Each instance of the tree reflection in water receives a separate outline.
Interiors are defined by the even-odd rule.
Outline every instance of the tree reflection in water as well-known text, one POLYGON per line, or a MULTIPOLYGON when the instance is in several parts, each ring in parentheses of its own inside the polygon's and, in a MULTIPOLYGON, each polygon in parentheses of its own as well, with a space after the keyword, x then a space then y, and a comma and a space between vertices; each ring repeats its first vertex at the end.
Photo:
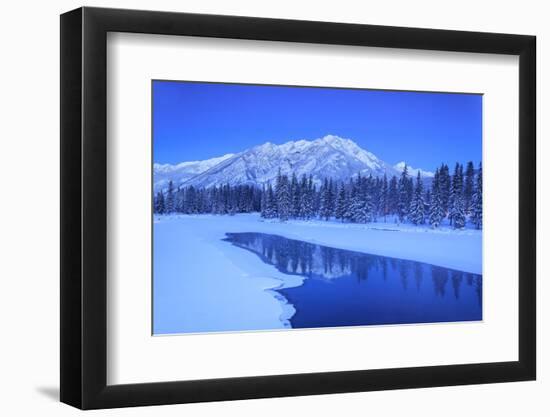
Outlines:
POLYGON ((282 273, 303 276, 307 278, 301 287, 278 290, 298 308, 295 318, 291 319, 293 327, 302 327, 355 324, 361 324, 477 320, 481 319, 482 287, 482 276, 418 262, 333 248, 279 236, 259 233, 228 233, 226 241, 256 254, 266 263, 272 265, 282 273), (324 315, 319 312, 331 307, 341 317, 347 317, 346 322, 336 321, 333 325, 331 319, 316 319, 324 315), (306 314, 303 309, 317 309, 317 315, 309 318, 311 325, 296 326, 298 319, 306 314), (367 314, 368 318, 358 319, 348 317, 347 310, 353 310, 354 314, 367 314), (434 289, 430 292, 424 287, 426 282, 431 282, 434 289))

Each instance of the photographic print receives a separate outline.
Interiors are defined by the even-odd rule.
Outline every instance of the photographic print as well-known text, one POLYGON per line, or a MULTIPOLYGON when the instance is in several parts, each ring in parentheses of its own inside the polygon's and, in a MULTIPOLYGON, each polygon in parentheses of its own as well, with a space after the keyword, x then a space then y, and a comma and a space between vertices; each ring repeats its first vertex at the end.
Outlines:
POLYGON ((152 80, 152 87, 153 335, 304 329, 473 321, 482 321, 482 236, 483 230, 482 95, 478 94, 152 80))

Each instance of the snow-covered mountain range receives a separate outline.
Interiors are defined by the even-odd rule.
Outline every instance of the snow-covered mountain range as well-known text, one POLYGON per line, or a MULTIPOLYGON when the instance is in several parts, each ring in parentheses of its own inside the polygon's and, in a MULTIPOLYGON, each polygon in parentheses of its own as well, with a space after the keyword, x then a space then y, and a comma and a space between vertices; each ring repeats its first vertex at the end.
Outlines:
MULTIPOLYGON (((351 140, 332 135, 328 135, 320 139, 292 141, 279 145, 266 143, 235 154, 230 154, 203 161, 183 162, 177 165, 163 164, 154 164, 153 170, 155 191, 165 189, 169 181, 173 181, 175 186, 193 186, 201 188, 224 184, 235 185, 247 184, 252 185, 261 185, 275 182, 279 169, 284 174, 290 175, 294 173, 299 177, 311 174, 315 183, 319 184, 327 177, 345 181, 358 174, 365 175, 382 176, 385 172, 389 177, 401 174, 404 162, 393 166, 381 160, 371 153, 363 149, 351 140)), ((425 177, 434 176, 431 172, 420 170, 421 175, 425 177)), ((411 175, 416 175, 419 169, 410 169, 411 175)))
POLYGON ((184 184, 185 182, 206 171, 218 164, 234 156, 234 154, 227 154, 220 157, 208 159, 209 160, 183 162, 175 165, 167 164, 159 164, 155 163, 153 166, 154 182, 154 186, 155 190, 165 189, 171 179, 176 186, 184 184))

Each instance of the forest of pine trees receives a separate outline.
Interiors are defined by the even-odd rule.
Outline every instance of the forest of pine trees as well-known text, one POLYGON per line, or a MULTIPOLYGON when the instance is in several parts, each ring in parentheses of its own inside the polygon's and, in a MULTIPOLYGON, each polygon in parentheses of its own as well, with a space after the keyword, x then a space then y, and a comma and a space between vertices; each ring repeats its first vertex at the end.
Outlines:
POLYGON ((311 176, 298 178, 293 173, 290 177, 279 172, 274 185, 268 184, 261 188, 249 185, 225 185, 199 189, 192 186, 175 188, 171 181, 164 192, 158 192, 154 199, 154 212, 160 214, 182 213, 187 214, 227 214, 260 212, 263 218, 284 220, 293 219, 309 219, 336 220, 353 223, 364 223, 394 219, 399 222, 409 222, 415 225, 429 225, 436 229, 445 221, 455 229, 463 229, 468 222, 478 229, 482 228, 482 170, 481 163, 476 171, 472 162, 468 162, 465 171, 462 164, 456 163, 452 175, 446 163, 437 168, 429 186, 425 188, 424 181, 418 172, 416 178, 411 177, 406 166, 400 176, 385 177, 358 176, 345 182, 326 177, 320 187, 315 186, 311 176))

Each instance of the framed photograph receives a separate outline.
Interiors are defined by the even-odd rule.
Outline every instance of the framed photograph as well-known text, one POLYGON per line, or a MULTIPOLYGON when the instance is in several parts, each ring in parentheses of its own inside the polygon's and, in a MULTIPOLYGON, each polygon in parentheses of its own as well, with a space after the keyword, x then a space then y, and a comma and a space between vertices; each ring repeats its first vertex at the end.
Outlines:
POLYGON ((93 8, 83 8, 61 15, 61 401, 85 409, 533 380, 536 374, 535 37, 526 36, 303 21, 93 8))

